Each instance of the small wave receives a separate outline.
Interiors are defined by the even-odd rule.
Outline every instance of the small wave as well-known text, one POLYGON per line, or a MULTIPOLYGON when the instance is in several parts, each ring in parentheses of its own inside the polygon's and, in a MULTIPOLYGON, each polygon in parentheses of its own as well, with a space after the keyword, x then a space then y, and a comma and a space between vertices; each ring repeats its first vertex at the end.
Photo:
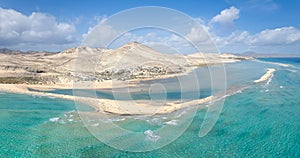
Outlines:
POLYGON ((146 137, 148 140, 156 142, 157 141, 160 139, 160 136, 156 135, 152 130, 148 130, 143 133, 147 136, 146 137))
POLYGON ((255 60, 254 61, 262 63, 270 64, 277 65, 283 67, 291 67, 294 65, 286 64, 277 62, 273 62, 258 60, 257 59, 255 60))
POLYGON ((64 116, 66 118, 73 118, 75 116, 73 114, 69 113, 65 113, 64 116))
POLYGON ((58 117, 53 117, 55 118, 50 118, 49 121, 52 122, 57 122, 61 119, 58 117))
POLYGON ((0 92, 0 96, 1 95, 7 94, 4 92, 0 92))
POLYGON ((75 120, 73 119, 68 119, 69 122, 73 122, 75 120))
POLYGON ((242 90, 238 90, 238 91, 231 93, 225 95, 224 98, 237 94, 243 93, 243 91, 242 90))
POLYGON ((251 86, 244 86, 246 87, 241 87, 235 88, 237 87, 229 88, 231 89, 227 90, 227 94, 220 98, 224 98, 238 94, 239 94, 243 93, 244 90, 249 88, 251 86))
POLYGON ((285 86, 280 86, 280 89, 283 89, 284 87, 285 86))
POLYGON ((109 123, 123 121, 127 119, 125 118, 103 118, 105 119, 100 119, 98 120, 104 123, 109 123))
POLYGON ((267 85, 269 85, 272 81, 274 75, 272 74, 269 78, 266 84, 267 85))
POLYGON ((39 95, 36 95, 32 94, 31 96, 34 98, 43 98, 39 95))
POLYGON ((227 90, 225 95, 222 94, 224 93, 216 94, 214 98, 214 99, 206 104, 206 107, 208 107, 214 103, 220 101, 221 101, 221 100, 234 95, 243 93, 243 91, 251 87, 252 86, 246 86, 242 87, 240 86, 238 87, 233 87, 227 90))
POLYGON ((298 72, 298 70, 286 69, 288 71, 294 73, 298 72))
POLYGON ((162 125, 162 120, 159 118, 152 118, 154 119, 145 120, 150 124, 155 126, 159 126, 162 125))
POLYGON ((133 117, 133 119, 138 120, 144 120, 148 119, 148 116, 144 116, 140 115, 142 116, 137 116, 133 117))
POLYGON ((185 114, 186 112, 187 111, 183 111, 177 114, 176 115, 175 117, 178 118, 185 114))
POLYGON ((124 118, 112 118, 107 120, 111 121, 109 122, 117 122, 127 120, 124 118))
POLYGON ((96 123, 89 126, 95 127, 99 126, 99 123, 96 123))
POLYGON ((174 126, 178 124, 177 121, 178 120, 171 120, 167 122, 164 123, 168 125, 173 125, 174 126))

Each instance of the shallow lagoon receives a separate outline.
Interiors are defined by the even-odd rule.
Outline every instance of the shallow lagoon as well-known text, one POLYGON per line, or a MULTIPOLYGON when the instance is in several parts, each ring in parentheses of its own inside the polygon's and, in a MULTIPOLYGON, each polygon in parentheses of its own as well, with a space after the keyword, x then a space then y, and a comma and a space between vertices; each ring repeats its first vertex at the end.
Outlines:
MULTIPOLYGON (((273 59, 272 62, 284 62, 294 66, 286 68, 271 64, 251 62, 247 63, 248 61, 240 63, 226 65, 227 75, 228 81, 227 85, 249 86, 249 88, 233 95, 227 97, 221 115, 213 129, 203 138, 198 138, 198 133, 200 126, 205 114, 204 110, 198 111, 191 125, 182 136, 170 144, 160 149, 143 153, 133 153, 117 150, 102 143, 89 133, 75 111, 75 102, 52 98, 4 93, 0 94, 0 122, 1 145, 0 156, 3 157, 51 157, 62 156, 85 157, 184 157, 240 157, 244 156, 253 157, 300 157, 300 116, 300 79, 300 67, 299 60, 279 59, 273 59), (272 79, 261 84, 253 84, 252 81, 260 77, 265 71, 266 67, 273 67, 277 69, 272 79)), ((127 129, 142 131, 158 128, 171 120, 160 118, 155 119, 139 117, 125 118, 116 117, 109 120, 104 120, 98 123, 113 122, 127 129)), ((95 125, 96 122, 91 122, 90 126, 95 125)))

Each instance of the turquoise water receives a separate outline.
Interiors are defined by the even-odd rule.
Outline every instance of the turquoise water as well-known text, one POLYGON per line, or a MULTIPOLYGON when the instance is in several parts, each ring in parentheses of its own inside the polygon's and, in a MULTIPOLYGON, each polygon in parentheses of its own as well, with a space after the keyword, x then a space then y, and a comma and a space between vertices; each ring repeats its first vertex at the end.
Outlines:
MULTIPOLYGON (((71 95, 75 94, 75 95, 87 97, 91 97, 95 95, 99 98, 107 99, 111 99, 126 100, 149 100, 154 98, 159 100, 160 99, 165 99, 162 97, 164 93, 155 93, 154 95, 150 96, 148 92, 127 92, 130 93, 130 96, 127 95, 127 93, 119 93, 115 94, 108 92, 96 91, 92 90, 80 89, 76 89, 75 92, 71 89, 57 89, 59 90, 47 91, 40 91, 38 92, 43 92, 59 94, 71 95), (117 97, 113 96, 117 94, 117 97)), ((183 96, 185 96, 186 97, 182 97, 182 93, 178 92, 168 92, 166 96, 166 99, 171 100, 175 100, 183 98, 184 99, 194 99, 196 98, 192 96, 194 95, 189 95, 189 93, 193 94, 193 92, 186 92, 183 96)), ((210 89, 205 89, 207 90, 201 90, 197 98, 203 98, 207 97, 211 95, 210 89)), ((36 91, 38 90, 31 89, 31 91, 36 91)))
MULTIPOLYGON (((228 89, 232 86, 245 86, 249 87, 241 92, 227 97, 221 114, 216 124, 213 128, 205 137, 199 138, 198 134, 200 126, 205 114, 204 110, 198 111, 192 123, 182 136, 170 144, 157 150, 141 153, 133 153, 124 151, 120 151, 103 144, 90 134, 80 120, 75 110, 74 102, 53 98, 4 93, 0 93, 0 132, 1 136, 0 145, 0 157, 300 157, 300 151, 300 64, 299 59, 279 58, 275 59, 262 59, 260 60, 290 64, 291 66, 286 68, 272 64, 249 61, 233 64, 226 65, 228 83, 228 89), (269 81, 258 84, 253 84, 252 81, 258 78, 267 71, 265 68, 276 68, 277 70, 269 81)), ((154 120, 149 118, 125 118, 115 117, 110 120, 127 129, 142 131, 159 128, 163 124, 164 120, 159 118, 154 120)))

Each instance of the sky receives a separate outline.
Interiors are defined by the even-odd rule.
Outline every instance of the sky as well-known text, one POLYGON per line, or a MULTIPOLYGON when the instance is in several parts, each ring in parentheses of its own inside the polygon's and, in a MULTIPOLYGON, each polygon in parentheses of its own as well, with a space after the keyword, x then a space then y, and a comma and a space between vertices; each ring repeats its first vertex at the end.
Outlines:
MULTIPOLYGON (((266 53, 275 53, 300 54, 300 0, 222 0, 208 1, 204 0, 176 1, 170 1, 164 0, 160 1, 148 0, 101 1, 47 0, 28 0, 24 1, 16 0, 0 0, 0 48, 18 49, 26 51, 29 50, 61 51, 67 48, 79 46, 98 24, 109 18, 113 15, 124 10, 136 7, 147 6, 156 6, 165 7, 177 10, 186 14, 200 23, 204 30, 207 31, 220 52, 239 53, 249 52, 266 53)), ((166 37, 160 37, 157 33, 155 37, 157 41, 164 42, 175 38, 174 36, 166 37)), ((185 37, 189 37, 197 35, 197 30, 193 29, 185 37)), ((133 39, 139 39, 145 43, 148 42, 140 36, 135 35, 133 39)))

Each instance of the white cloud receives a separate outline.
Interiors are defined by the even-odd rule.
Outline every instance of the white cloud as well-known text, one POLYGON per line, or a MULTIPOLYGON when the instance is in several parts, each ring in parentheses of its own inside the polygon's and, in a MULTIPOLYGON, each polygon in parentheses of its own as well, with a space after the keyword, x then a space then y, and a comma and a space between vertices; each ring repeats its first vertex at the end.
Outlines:
POLYGON ((293 27, 281 27, 283 28, 278 28, 270 30, 270 29, 265 30, 251 37, 250 38, 250 42, 251 44, 260 45, 283 45, 292 44, 298 41, 299 43, 300 39, 300 30, 297 29, 293 27))
POLYGON ((118 31, 114 30, 113 27, 112 27, 108 25, 100 25, 93 28, 90 28, 87 34, 84 34, 83 37, 84 39, 81 45, 92 47, 106 47, 108 43, 112 40, 119 34, 118 31))
POLYGON ((200 27, 192 27, 190 31, 186 36, 186 38, 193 42, 206 42, 210 40, 210 36, 208 34, 203 28, 199 26, 200 27))
MULTIPOLYGON (((263 52, 267 50, 269 53, 273 53, 279 50, 285 50, 285 48, 292 50, 289 52, 294 52, 298 50, 300 42, 300 30, 293 27, 286 27, 264 30, 255 34, 251 34, 247 31, 242 30, 230 32, 222 35, 216 33, 216 29, 214 29, 212 24, 219 24, 228 26, 233 25, 234 21, 239 18, 239 11, 240 10, 233 6, 222 11, 217 15, 206 25, 202 18, 194 19, 199 23, 196 25, 191 25, 190 28, 183 37, 173 34, 167 34, 163 32, 151 32, 151 29, 147 34, 147 29, 141 32, 129 32, 122 34, 123 32, 108 25, 98 25, 90 29, 88 33, 84 35, 85 39, 82 45, 95 46, 97 47, 102 46, 106 46, 107 42, 114 39, 118 34, 123 36, 113 41, 112 49, 131 41, 136 41, 152 47, 161 46, 166 46, 177 50, 177 52, 192 53, 197 50, 188 48, 192 46, 186 39, 200 45, 204 52, 212 52, 217 50, 213 48, 213 40, 221 52, 227 52, 236 53, 248 51, 252 51, 263 52)), ((98 18, 101 24, 105 23, 106 17, 98 18)))
POLYGON ((233 25, 233 21, 239 18, 239 16, 240 10, 233 6, 232 5, 229 9, 225 9, 220 12, 221 13, 215 16, 211 19, 210 23, 220 23, 222 25, 233 25))
POLYGON ((282 28, 268 29, 267 29, 253 35, 250 34, 246 31, 238 31, 234 32, 230 35, 225 37, 221 37, 215 36, 215 41, 220 48, 222 50, 236 52, 241 52, 245 51, 252 50, 258 51, 259 54, 262 50, 268 50, 267 54, 268 53, 275 53, 279 51, 279 50, 288 51, 293 53, 297 53, 300 43, 300 30, 296 28, 292 27, 280 27, 282 28))
POLYGON ((233 32, 231 35, 224 37, 214 36, 214 40, 217 44, 218 46, 222 46, 238 44, 246 44, 250 42, 248 42, 249 40, 250 34, 246 31, 237 31, 233 32))
MULTIPOLYGON (((1 44, 0 42, 0 47, 15 47, 27 45, 27 48, 22 49, 32 49, 31 45, 34 45, 34 48, 40 47, 38 45, 42 46, 59 45, 64 45, 73 43, 77 40, 75 35, 76 31, 75 27, 71 24, 60 22, 57 21, 55 17, 47 14, 34 12, 28 16, 16 11, 12 9, 6 9, 0 8, 0 38, 1 44)), ((42 49, 47 49, 46 47, 42 49)))
MULTIPOLYGON (((116 29, 112 26, 107 23, 107 18, 106 16, 102 16, 100 17, 94 17, 94 19, 98 22, 94 26, 89 28, 89 31, 85 34, 83 34, 83 39, 81 43, 81 45, 85 46, 94 47, 106 47, 112 42, 119 36, 123 33, 122 30, 118 30, 116 29)), ((127 36, 128 36, 128 34, 124 34, 127 36)))

